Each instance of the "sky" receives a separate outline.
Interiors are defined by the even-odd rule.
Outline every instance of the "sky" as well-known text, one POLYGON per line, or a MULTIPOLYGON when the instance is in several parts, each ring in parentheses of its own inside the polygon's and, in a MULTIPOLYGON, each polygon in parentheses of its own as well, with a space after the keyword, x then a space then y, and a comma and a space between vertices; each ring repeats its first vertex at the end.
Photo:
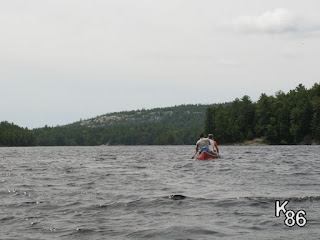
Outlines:
POLYGON ((0 121, 10 121, 22 127, 33 128, 62 125, 108 113, 130 110, 148 109, 186 104, 207 104, 228 102, 247 95, 254 101, 258 100, 261 94, 273 95, 280 90, 286 92, 297 87, 300 83, 309 88, 320 81, 320 0, 243 0, 239 1, 227 0, 75 0, 0 0, 0 121))

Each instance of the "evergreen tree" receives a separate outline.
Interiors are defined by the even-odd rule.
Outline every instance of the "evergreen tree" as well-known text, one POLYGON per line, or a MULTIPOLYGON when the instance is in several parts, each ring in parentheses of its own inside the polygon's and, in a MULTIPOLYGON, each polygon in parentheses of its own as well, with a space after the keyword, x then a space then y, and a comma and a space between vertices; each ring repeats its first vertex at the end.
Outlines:
POLYGON ((204 133, 207 135, 215 132, 215 127, 214 120, 215 108, 212 106, 210 106, 206 109, 205 116, 204 133))

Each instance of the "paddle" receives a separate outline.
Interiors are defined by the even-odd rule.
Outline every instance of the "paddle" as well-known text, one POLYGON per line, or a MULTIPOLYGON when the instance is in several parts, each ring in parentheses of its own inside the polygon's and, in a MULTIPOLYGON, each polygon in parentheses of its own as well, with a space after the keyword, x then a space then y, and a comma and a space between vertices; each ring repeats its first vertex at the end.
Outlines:
POLYGON ((191 159, 193 159, 197 153, 198 152, 196 152, 191 159))

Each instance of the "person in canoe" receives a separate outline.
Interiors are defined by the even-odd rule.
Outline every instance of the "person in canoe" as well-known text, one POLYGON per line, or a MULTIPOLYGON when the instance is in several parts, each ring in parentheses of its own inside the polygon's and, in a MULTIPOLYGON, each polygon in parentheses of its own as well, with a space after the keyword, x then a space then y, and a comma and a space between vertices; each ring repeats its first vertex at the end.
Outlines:
POLYGON ((208 137, 208 138, 210 142, 209 149, 209 153, 218 153, 219 155, 219 149, 217 143, 213 138, 213 134, 209 134, 208 137))
POLYGON ((196 146, 196 153, 200 154, 204 151, 209 152, 209 148, 210 142, 208 138, 204 138, 204 134, 202 132, 200 135, 200 139, 197 141, 196 146))

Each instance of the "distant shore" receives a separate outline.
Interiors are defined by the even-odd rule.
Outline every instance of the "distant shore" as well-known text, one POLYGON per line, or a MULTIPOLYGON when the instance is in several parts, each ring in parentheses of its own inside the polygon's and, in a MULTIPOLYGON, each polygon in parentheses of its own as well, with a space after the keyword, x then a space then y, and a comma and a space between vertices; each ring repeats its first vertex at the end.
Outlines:
MULTIPOLYGON (((265 146, 272 145, 265 140, 266 139, 261 138, 257 138, 252 140, 247 140, 241 143, 236 143, 228 144, 226 145, 241 146, 265 146)), ((320 142, 314 139, 312 139, 307 137, 299 144, 296 145, 320 145, 320 142)), ((284 143, 280 145, 286 145, 288 144, 284 143)), ((220 145, 224 145, 226 144, 222 144, 220 145)))
POLYGON ((262 138, 258 138, 251 140, 247 140, 241 143, 233 143, 229 145, 238 146, 261 146, 270 145, 262 138))

